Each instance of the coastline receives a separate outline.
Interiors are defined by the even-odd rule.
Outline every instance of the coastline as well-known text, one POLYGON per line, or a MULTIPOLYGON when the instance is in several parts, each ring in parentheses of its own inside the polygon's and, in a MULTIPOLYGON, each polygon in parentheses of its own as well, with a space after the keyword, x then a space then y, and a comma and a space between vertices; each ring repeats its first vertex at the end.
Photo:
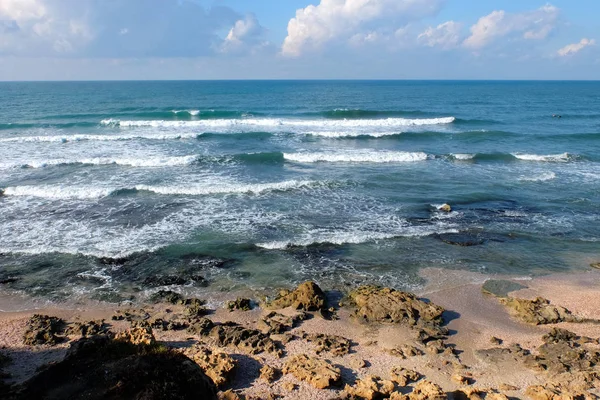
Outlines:
MULTIPOLYGON (((489 279, 517 282, 528 287, 510 293, 511 297, 533 300, 537 297, 548 299, 551 304, 564 307, 587 321, 600 319, 600 297, 597 289, 600 284, 600 271, 593 269, 584 272, 562 273, 530 278, 504 276, 500 278, 472 272, 426 268, 419 273, 428 283, 416 295, 444 308, 444 326, 449 332, 444 345, 453 349, 449 352, 429 353, 403 359, 390 351, 414 341, 414 329, 403 323, 359 322, 353 315, 353 309, 340 292, 327 292, 328 303, 336 308, 336 319, 325 319, 317 312, 310 318, 296 324, 285 334, 299 337, 284 344, 285 354, 282 359, 267 353, 249 355, 237 347, 208 345, 211 350, 228 354, 238 360, 237 373, 223 389, 229 389, 248 398, 266 398, 276 395, 291 399, 334 399, 346 395, 344 385, 374 375, 388 380, 392 368, 399 366, 417 371, 427 380, 440 386, 445 393, 474 388, 497 391, 510 397, 533 398, 526 390, 535 385, 542 385, 550 381, 548 373, 533 370, 517 359, 488 360, 477 352, 494 348, 509 349, 516 344, 534 353, 544 342, 542 337, 554 328, 560 328, 597 340, 590 347, 597 352, 600 324, 590 322, 564 322, 539 325, 526 324, 515 318, 496 296, 482 293, 482 285, 489 279), (330 360, 333 364, 341 367, 342 385, 328 389, 318 389, 286 373, 277 381, 270 383, 258 378, 260 366, 267 364, 281 369, 292 356, 304 353, 330 360), (315 343, 301 338, 305 334, 340 335, 353 343, 349 354, 335 355, 326 353, 315 355, 315 343), (459 384, 457 376, 463 376, 473 384, 459 384), (490 344, 491 337, 501 338, 501 346, 490 344), (343 306, 338 308, 341 299, 343 306)), ((144 309, 151 318, 167 318, 173 314, 165 311, 172 306, 160 304, 120 307, 98 303, 92 307, 88 304, 71 307, 49 307, 17 312, 0 312, 0 353, 9 355, 14 361, 4 369, 12 376, 10 383, 21 383, 31 377, 42 364, 60 361, 67 352, 68 342, 52 346, 26 346, 21 339, 32 314, 45 314, 59 317, 69 322, 104 319, 116 333, 130 328, 130 322, 110 320, 116 309, 144 309)), ((215 323, 233 322, 250 329, 255 329, 266 315, 273 311, 293 317, 299 312, 289 307, 274 310, 261 304, 248 311, 228 311, 224 306, 225 302, 251 293, 244 291, 240 293, 221 293, 208 299, 206 317, 215 323)), ((184 331, 164 331, 153 329, 156 340, 178 348, 188 347, 203 339, 184 331)), ((278 340, 282 335, 271 335, 278 340)))

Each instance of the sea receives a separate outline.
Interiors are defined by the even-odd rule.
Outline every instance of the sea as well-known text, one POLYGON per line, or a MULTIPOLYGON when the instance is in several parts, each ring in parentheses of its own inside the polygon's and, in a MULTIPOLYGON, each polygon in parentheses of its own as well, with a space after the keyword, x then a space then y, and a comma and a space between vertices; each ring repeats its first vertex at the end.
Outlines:
POLYGON ((475 271, 494 276, 510 274, 524 277, 589 268, 590 260, 600 257, 600 82, 482 81, 117 81, 113 82, 0 82, 0 283, 0 294, 25 296, 52 302, 95 300, 105 302, 142 301, 158 289, 203 294, 247 289, 268 290, 312 279, 325 287, 341 289, 360 284, 376 284, 417 291, 425 283, 418 271, 436 267, 442 277, 449 270, 475 271), (439 210, 447 202, 452 212, 439 210))

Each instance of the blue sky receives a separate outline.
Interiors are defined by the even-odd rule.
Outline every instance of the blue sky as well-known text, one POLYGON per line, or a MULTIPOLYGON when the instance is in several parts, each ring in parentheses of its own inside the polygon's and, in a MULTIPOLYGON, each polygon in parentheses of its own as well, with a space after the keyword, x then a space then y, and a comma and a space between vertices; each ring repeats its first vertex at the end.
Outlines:
POLYGON ((600 2, 596 0, 556 0, 551 2, 531 0, 231 0, 0 0, 0 80, 169 79, 600 79, 600 24, 596 21, 600 11, 600 2))

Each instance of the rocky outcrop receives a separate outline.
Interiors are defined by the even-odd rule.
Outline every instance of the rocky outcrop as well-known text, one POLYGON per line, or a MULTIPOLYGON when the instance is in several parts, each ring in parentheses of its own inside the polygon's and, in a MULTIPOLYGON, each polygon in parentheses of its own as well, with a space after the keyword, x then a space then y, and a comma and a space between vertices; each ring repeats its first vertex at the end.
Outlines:
POLYGON ((23 336, 23 343, 26 345, 55 345, 64 340, 64 337, 60 336, 64 331, 65 327, 65 321, 59 318, 46 315, 35 314, 28 320, 26 330, 23 336))
POLYGON ((488 389, 470 388, 463 388, 452 393, 453 399, 458 400, 508 400, 507 396, 503 394, 494 392, 494 391, 488 389))
POLYGON ((119 332, 115 335, 114 340, 116 341, 127 342, 139 346, 152 346, 156 344, 156 340, 153 334, 152 329, 148 326, 137 326, 132 328, 125 331, 119 332))
POLYGON ((214 352, 204 346, 196 345, 192 347, 184 350, 184 354, 194 361, 204 372, 207 376, 211 378, 218 387, 222 387, 230 382, 234 374, 237 364, 235 360, 230 356, 224 353, 220 353, 214 352))
POLYGON ((271 383, 277 380, 281 377, 281 371, 278 369, 268 365, 265 365, 261 368, 260 373, 260 379, 264 380, 269 383, 271 383))
POLYGON ((564 307, 551 305, 549 300, 539 297, 534 300, 521 299, 508 297, 506 298, 501 298, 500 302, 510 309, 512 315, 523 322, 536 325, 557 323, 560 322, 579 322, 578 318, 572 315, 572 313, 564 307))
POLYGON ((390 288, 384 288, 373 286, 363 286, 349 293, 349 298, 355 306, 354 316, 359 319, 366 322, 379 322, 404 324, 414 327, 426 327, 436 329, 440 329, 443 322, 442 318, 443 308, 436 305, 419 299, 413 294, 395 290, 390 288))
POLYGON ((302 312, 291 317, 275 312, 270 312, 258 321, 257 326, 264 334, 281 334, 295 327, 299 322, 308 319, 308 313, 302 312))
POLYGON ((351 341, 341 336, 324 334, 313 334, 303 333, 301 338, 316 345, 315 351, 318 355, 324 352, 327 352, 334 356, 342 356, 350 353, 352 342, 351 341))
POLYGON ((346 384, 344 391, 347 397, 351 399, 362 399, 373 400, 377 399, 388 398, 395 389, 395 386, 393 382, 388 380, 383 380, 379 377, 371 375, 357 381, 353 386, 346 384))
POLYGON ((248 311, 252 309, 251 300, 246 298, 236 298, 238 299, 232 301, 228 301, 226 304, 226 308, 230 311, 240 310, 243 311, 248 311))
POLYGON ((163 331, 177 331, 187 329, 190 324, 184 321, 174 320, 167 320, 160 318, 154 318, 149 323, 152 328, 163 331))
POLYGON ((81 322, 77 322, 69 323, 64 332, 66 336, 71 336, 84 337, 107 333, 109 329, 107 325, 104 320, 93 320, 95 321, 81 322))
POLYGON ((213 383, 196 364, 179 352, 172 351, 160 346, 151 347, 134 345, 128 342, 114 341, 107 334, 82 339, 73 343, 63 361, 52 364, 20 387, 15 397, 19 399, 84 399, 89 400, 112 399, 143 399, 147 400, 192 399, 200 398, 209 400, 216 399, 216 389, 213 383))
POLYGON ((308 281, 301 284, 293 291, 285 290, 281 291, 276 299, 269 303, 268 306, 272 308, 282 308, 291 307, 295 309, 307 311, 317 311, 326 309, 326 299, 324 294, 320 287, 315 283, 311 281, 308 281))
POLYGON ((423 380, 416 384, 412 392, 408 396, 408 400, 445 400, 449 398, 439 385, 426 380, 423 380))
POLYGON ((161 290, 151 295, 149 300, 153 303, 167 303, 176 305, 177 304, 182 304, 185 298, 180 294, 173 291, 165 290, 161 290))
POLYGON ((411 370, 401 367, 393 367, 390 373, 391 380, 397 383, 400 387, 404 387, 411 383, 416 382, 422 378, 421 374, 413 370, 411 370))
POLYGON ((594 400, 600 398, 590 390, 600 387, 600 380, 597 372, 592 373, 588 373, 582 374, 568 374, 557 378, 556 380, 548 381, 540 385, 534 385, 527 387, 525 394, 529 399, 536 400, 594 400))
POLYGON ((402 359, 406 359, 412 357, 424 355, 424 352, 418 348, 414 346, 406 344, 404 344, 388 350, 386 351, 391 355, 398 357, 402 359))
POLYGON ((316 357, 312 357, 305 354, 300 354, 291 357, 285 364, 283 370, 283 374, 292 374, 299 380, 304 381, 319 389, 324 389, 333 385, 338 385, 341 381, 341 372, 339 368, 333 366, 326 360, 316 357))
POLYGON ((208 311, 205 306, 206 302, 202 300, 195 298, 191 298, 183 301, 184 310, 184 314, 188 317, 192 318, 201 316, 206 315, 208 311))

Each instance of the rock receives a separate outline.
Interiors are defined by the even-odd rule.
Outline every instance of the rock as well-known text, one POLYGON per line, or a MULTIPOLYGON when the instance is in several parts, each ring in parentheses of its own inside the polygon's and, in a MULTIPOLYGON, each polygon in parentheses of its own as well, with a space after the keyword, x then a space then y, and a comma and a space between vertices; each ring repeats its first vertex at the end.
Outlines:
POLYGON ((352 361, 351 359, 350 366, 354 369, 362 369, 367 367, 368 365, 368 364, 365 360, 361 359, 353 359, 352 361))
POLYGON ((537 325, 544 324, 548 324, 562 322, 577 322, 579 319, 572 315, 570 311, 563 307, 550 305, 549 300, 539 297, 534 300, 521 299, 508 297, 506 298, 501 298, 500 302, 509 308, 514 317, 515 317, 523 322, 537 325))
POLYGON ((438 238, 445 243, 458 246, 467 247, 476 246, 481 245, 485 243, 485 239, 479 234, 475 233, 462 232, 460 233, 445 233, 436 235, 438 238))
POLYGON ((524 361, 526 366, 537 371, 547 371, 554 374, 566 372, 584 371, 589 370, 600 364, 600 353, 594 350, 587 349, 574 342, 564 342, 546 343, 537 348, 537 355, 529 357, 524 361))
POLYGON ((166 290, 160 290, 152 295, 149 300, 153 303, 168 303, 176 305, 177 304, 183 304, 185 298, 180 294, 172 291, 166 290))
POLYGON ((318 355, 324 352, 330 353, 334 356, 342 356, 350 353, 351 347, 351 341, 343 337, 334 335, 322 334, 313 334, 303 333, 301 337, 305 340, 316 344, 315 350, 318 355))
POLYGON ((338 385, 341 381, 341 372, 339 368, 332 366, 330 362, 317 357, 313 357, 303 354, 299 354, 291 357, 285 364, 282 373, 294 375, 298 380, 305 381, 318 389, 324 389, 332 385, 338 385))
POLYGON ((205 306, 206 302, 202 300, 195 298, 186 299, 183 303, 184 307, 184 314, 189 317, 196 317, 206 315, 208 311, 205 306))
POLYGON ((274 308, 280 308, 293 307, 291 308, 307 311, 317 311, 326 309, 326 299, 324 293, 317 284, 311 281, 307 281, 298 286, 294 291, 283 290, 276 299, 269 303, 268 306, 274 308))
POLYGON ((128 342, 112 341, 108 335, 98 335, 73 342, 63 361, 52 364, 22 385, 16 397, 20 399, 83 399, 90 400, 113 399, 142 399, 146 400, 202 399, 212 400, 217 398, 215 385, 196 364, 179 352, 166 349, 160 346, 152 347, 134 345, 128 342))
POLYGON ((120 321, 125 320, 131 322, 145 321, 150 318, 150 314, 148 314, 143 308, 138 310, 130 310, 124 311, 116 310, 115 314, 110 319, 120 321))
POLYGON ((445 400, 449 398, 444 391, 438 385, 426 380, 423 380, 416 384, 412 392, 408 396, 410 400, 445 400))
POLYGON ((244 298, 237 298, 236 300, 230 301, 227 302, 226 306, 229 311, 239 310, 244 311, 248 311, 252 309, 252 307, 250 299, 244 298))
POLYGON ((503 343, 502 339, 495 337, 491 337, 490 339, 490 343, 497 345, 501 345, 503 343))
POLYGON ((504 391, 515 391, 520 390, 520 388, 516 386, 504 383, 498 386, 498 389, 504 391))
POLYGON ((404 387, 411 383, 419 381, 422 377, 421 374, 413 370, 406 369, 402 367, 393 367, 390 374, 392 381, 397 383, 399 386, 404 387))
POLYGON ((226 391, 218 393, 218 399, 221 400, 244 400, 244 397, 243 397, 237 393, 230 389, 226 391))
POLYGON ((260 373, 260 378, 268 382, 269 383, 271 383, 277 380, 281 377, 281 372, 279 369, 272 367, 268 365, 265 365, 261 368, 260 373))
POLYGON ((281 334, 288 330, 292 329, 296 324, 300 320, 304 320, 305 316, 290 317, 273 311, 268 314, 259 320, 257 326, 263 333, 268 334, 281 334))
POLYGON ((199 275, 163 275, 161 276, 154 276, 148 277, 141 283, 145 287, 175 286, 181 286, 189 284, 194 285, 205 286, 209 285, 205 278, 199 275))
POLYGON ((387 380, 383 380, 379 377, 371 375, 357 381, 354 386, 346 385, 344 391, 349 398, 354 399, 354 398, 371 400, 376 399, 380 399, 385 397, 389 397, 395 388, 394 382, 387 380))
POLYGON ((465 375, 461 374, 453 374, 451 378, 452 381, 460 385, 469 385, 473 383, 472 377, 470 376, 465 375))
POLYGON ((491 400, 509 400, 506 396, 502 394, 493 392, 489 389, 469 388, 465 388, 456 391, 452 393, 455 400, 484 400, 482 399, 491 400))
POLYGON ((282 351, 278 349, 274 341, 268 336, 257 330, 248 329, 240 326, 225 324, 213 325, 213 327, 204 335, 214 339, 217 345, 224 346, 232 345, 237 347, 237 348, 250 354, 258 354, 264 352, 271 353, 279 357, 282 357, 282 351))
POLYGON ((286 382, 282 384, 282 388, 287 391, 290 392, 294 391, 297 389, 297 385, 292 382, 286 382))
POLYGON ((163 331, 176 331, 186 329, 189 327, 189 324, 186 322, 174 320, 165 320, 161 318, 157 318, 151 321, 150 320, 150 325, 153 329, 157 329, 163 331))
POLYGON ((394 356, 400 357, 402 359, 406 359, 410 357, 419 356, 424 355, 424 352, 418 348, 414 346, 406 344, 402 344, 392 349, 387 350, 388 353, 394 356))
POLYGON ((525 360, 530 356, 530 352, 519 345, 515 344, 507 348, 501 348, 497 347, 495 348, 475 350, 474 353, 477 358, 488 363, 497 365, 509 361, 514 361, 521 362, 525 360))
POLYGON ((192 347, 184 350, 184 354, 194 361, 204 372, 207 376, 211 378, 218 387, 222 387, 230 382, 234 374, 237 364, 237 362, 230 356, 224 353, 216 353, 201 345, 195 345, 192 347))
POLYGON ((542 340, 546 343, 552 343, 569 342, 578 344, 593 343, 597 343, 594 339, 587 337, 581 337, 576 334, 565 329, 559 328, 552 328, 550 332, 542 337, 542 340))
POLYGON ((600 262, 596 262, 598 263, 592 263, 589 265, 593 268, 600 269, 600 262))
POLYGON ((442 316, 444 309, 432 303, 428 303, 419 299, 415 295, 388 288, 384 288, 373 286, 362 286, 350 293, 349 297, 356 307, 353 315, 357 318, 366 322, 382 322, 404 324, 419 328, 424 327, 429 328, 437 332, 440 331, 443 323, 442 316))
POLYGON ((64 320, 46 315, 35 314, 28 320, 26 330, 23 336, 23 343, 26 345, 41 345, 45 344, 53 346, 64 340, 64 338, 58 335, 64 332, 65 324, 64 320))
POLYGON ((20 280, 20 278, 14 277, 0 277, 0 284, 8 284, 16 282, 20 280))
POLYGON ((508 293, 515 291, 527 288, 528 287, 516 282, 507 280, 501 280, 489 279, 483 284, 481 289, 483 293, 489 294, 498 297, 508 297, 508 293))
POLYGON ((448 213, 452 211, 452 209, 450 205, 446 203, 437 208, 440 211, 446 212, 448 213))
POLYGON ((208 335, 215 325, 210 319, 206 318, 194 318, 189 320, 189 325, 187 329, 188 333, 200 335, 204 336, 208 335))
POLYGON ((107 333, 109 329, 104 320, 96 320, 82 323, 80 322, 74 322, 69 324, 65 330, 65 334, 68 336, 73 336, 84 337, 107 333))
POLYGON ((132 328, 125 331, 119 332, 115 335, 114 340, 118 342, 118 341, 130 343, 134 345, 147 346, 152 346, 156 344, 156 341, 151 328, 148 326, 138 326, 132 328))

